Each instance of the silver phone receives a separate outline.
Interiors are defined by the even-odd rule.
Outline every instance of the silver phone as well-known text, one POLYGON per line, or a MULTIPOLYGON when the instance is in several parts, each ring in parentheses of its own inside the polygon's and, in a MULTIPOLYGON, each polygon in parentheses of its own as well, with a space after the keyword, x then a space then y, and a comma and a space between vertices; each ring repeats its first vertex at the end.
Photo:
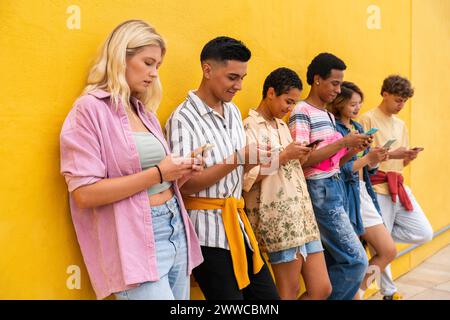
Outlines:
POLYGON ((394 142, 398 139, 391 139, 387 141, 383 146, 383 148, 386 148, 387 149, 391 147, 393 143, 396 143, 394 142))

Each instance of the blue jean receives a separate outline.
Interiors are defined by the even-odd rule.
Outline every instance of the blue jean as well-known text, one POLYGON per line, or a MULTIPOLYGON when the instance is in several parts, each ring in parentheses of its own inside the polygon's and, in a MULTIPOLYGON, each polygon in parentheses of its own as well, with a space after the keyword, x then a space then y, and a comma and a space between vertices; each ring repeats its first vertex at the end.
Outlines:
POLYGON ((297 253, 300 253, 305 261, 306 261, 308 254, 318 253, 324 251, 322 244, 320 240, 315 240, 310 242, 309 242, 299 246, 283 250, 268 253, 269 260, 271 264, 287 263, 292 261, 297 260, 297 253))
POLYGON ((161 280, 142 283, 137 287, 114 294, 118 300, 188 300, 190 297, 190 279, 187 272, 187 247, 185 230, 178 203, 176 197, 174 197, 162 205, 151 208, 153 230, 155 239, 157 262, 157 269, 161 280))
POLYGON ((360 241, 353 228, 346 210, 346 199, 345 186, 338 173, 329 178, 314 180, 307 180, 308 189, 312 202, 314 211, 320 232, 323 245, 325 249, 325 257, 329 275, 332 286, 332 292, 328 299, 335 300, 349 300, 353 298, 357 292, 364 277, 368 264, 368 259, 364 249, 360 241))

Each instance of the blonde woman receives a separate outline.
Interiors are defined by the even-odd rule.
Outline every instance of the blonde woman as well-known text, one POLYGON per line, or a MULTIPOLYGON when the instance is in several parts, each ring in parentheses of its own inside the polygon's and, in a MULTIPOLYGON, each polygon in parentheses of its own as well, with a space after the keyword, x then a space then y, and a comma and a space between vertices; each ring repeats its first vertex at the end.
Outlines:
POLYGON ((191 270, 202 262, 200 247, 192 225, 184 207, 179 190, 180 185, 202 170, 202 159, 172 157, 155 113, 161 98, 161 87, 158 74, 166 49, 164 40, 153 27, 142 21, 132 19, 117 26, 109 36, 89 73, 87 84, 82 95, 78 98, 63 125, 60 137, 61 171, 68 185, 71 213, 81 250, 93 288, 99 300, 113 294, 119 299, 189 299, 189 277, 191 270))

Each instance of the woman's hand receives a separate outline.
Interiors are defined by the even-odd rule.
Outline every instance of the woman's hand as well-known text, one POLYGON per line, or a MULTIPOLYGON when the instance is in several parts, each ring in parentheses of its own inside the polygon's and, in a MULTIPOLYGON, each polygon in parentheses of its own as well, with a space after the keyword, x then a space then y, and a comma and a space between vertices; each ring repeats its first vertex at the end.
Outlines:
POLYGON ((188 161, 192 161, 191 172, 178 179, 178 186, 181 188, 182 185, 194 176, 200 175, 203 171, 205 166, 205 158, 200 155, 196 155, 198 156, 194 158, 188 158, 187 157, 188 161))
MULTIPOLYGON (((367 138, 366 141, 359 145, 350 149, 356 154, 361 152, 365 150, 370 147, 370 143, 371 144, 373 140, 373 136, 371 135, 366 135, 367 138)), ((359 132, 355 131, 354 132, 355 134, 359 134, 359 132)))
POLYGON ((192 165, 192 172, 190 176, 189 177, 200 174, 204 169, 205 165, 205 160, 207 156, 208 156, 210 151, 203 151, 203 147, 200 147, 196 149, 190 154, 197 156, 192 157, 194 156, 188 157, 186 158, 188 162, 190 161, 192 165))
POLYGON ((373 137, 369 135, 357 133, 356 131, 350 133, 343 138, 342 139, 343 142, 345 147, 352 148, 356 149, 361 151, 369 147, 373 139, 373 137))
POLYGON ((388 154, 387 149, 381 147, 377 147, 372 149, 367 153, 366 157, 367 155, 368 162, 371 167, 374 167, 379 163, 383 161, 387 160, 388 154))
POLYGON ((161 171, 162 179, 164 181, 174 181, 179 179, 184 176, 189 175, 193 171, 194 163, 194 158, 189 158, 179 157, 168 155, 161 161, 158 165, 161 171))

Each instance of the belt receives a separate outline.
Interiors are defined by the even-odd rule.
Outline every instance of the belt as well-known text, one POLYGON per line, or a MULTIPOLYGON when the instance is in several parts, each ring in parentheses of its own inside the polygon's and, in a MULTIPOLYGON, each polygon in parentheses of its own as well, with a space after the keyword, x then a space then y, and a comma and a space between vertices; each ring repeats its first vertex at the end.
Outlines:
POLYGON ((248 219, 244 211, 244 198, 238 199, 232 197, 224 199, 218 198, 207 198, 185 197, 183 198, 186 209, 193 210, 208 210, 221 209, 223 222, 227 238, 229 245, 235 277, 237 281, 239 289, 243 289, 250 284, 248 273, 248 266, 244 238, 239 223, 238 214, 244 224, 244 228, 249 238, 253 250, 253 273, 255 274, 260 271, 264 263, 261 256, 256 239, 248 219))

